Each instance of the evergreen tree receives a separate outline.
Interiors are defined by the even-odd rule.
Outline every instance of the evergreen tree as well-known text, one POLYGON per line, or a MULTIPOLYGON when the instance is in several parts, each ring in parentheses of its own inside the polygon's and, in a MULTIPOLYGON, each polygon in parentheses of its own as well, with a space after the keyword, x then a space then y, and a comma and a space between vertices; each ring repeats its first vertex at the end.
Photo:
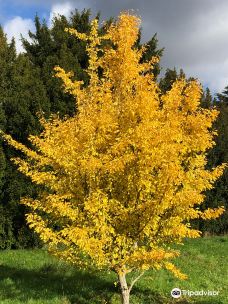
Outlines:
MULTIPOLYGON (((141 31, 140 29, 138 36, 135 46, 140 49, 143 47, 147 48, 146 49, 141 58, 140 63, 142 63, 146 62, 152 58, 154 56, 158 57, 160 58, 163 54, 164 48, 159 49, 158 46, 158 41, 157 34, 153 34, 155 35, 147 42, 143 44, 141 42, 141 31)), ((156 79, 160 73, 161 69, 160 64, 159 62, 154 65, 151 66, 151 70, 149 71, 151 74, 152 72, 156 79)))
MULTIPOLYGON (((0 46, 1 44, 0 53, 0 71, 1 69, 0 78, 0 129, 5 131, 5 126, 6 122, 5 119, 5 115, 3 107, 4 97, 5 99, 3 87, 7 85, 6 84, 6 76, 5 78, 6 72, 6 62, 3 58, 7 58, 8 52, 8 47, 6 37, 3 31, 1 25, 0 28, 0 46)), ((2 145, 2 143, 0 140, 0 193, 3 193, 2 192, 2 188, 4 176, 5 166, 5 158, 2 145)), ((1 194, 0 195, 1 198, 1 194)))
MULTIPOLYGON (((15 44, 13 40, 10 46, 7 42, 7 38, 3 31, 2 27, 0 25, 0 71, 1 69, 0 78, 0 129, 6 131, 6 118, 4 108, 4 104, 7 98, 10 87, 10 80, 11 68, 14 62, 16 54, 15 51, 15 44)), ((7 204, 3 199, 4 195, 6 172, 7 162, 6 158, 3 143, 1 138, 0 140, 0 248, 10 248, 14 241, 12 222, 13 220, 13 215, 8 211, 7 204)))
POLYGON ((210 89, 207 87, 205 91, 203 93, 201 99, 201 105, 203 108, 207 108, 209 109, 213 104, 213 98, 211 94, 210 89))
POLYGON ((218 93, 216 94, 218 102, 222 102, 223 103, 228 104, 228 86, 226 86, 222 92, 223 93, 218 93))
MULTIPOLYGON (((213 219, 208 222, 202 222, 201 220, 199 224, 202 231, 211 233, 215 234, 228 233, 228 170, 226 167, 223 174, 215 184, 215 187, 211 191, 206 193, 206 199, 204 204, 204 208, 212 207, 212 208, 224 205, 226 210, 216 223, 213 219)), ((228 104, 224 101, 217 102, 217 107, 220 113, 214 125, 215 129, 217 129, 218 135, 215 139, 216 144, 212 150, 208 154, 208 158, 209 164, 211 168, 224 163, 228 163, 228 104)))
POLYGON ((12 68, 10 81, 11 85, 10 91, 8 93, 7 101, 5 101, 3 105, 6 117, 6 131, 23 142, 26 142, 29 134, 38 134, 41 130, 38 118, 38 112, 45 112, 46 117, 48 117, 50 113, 50 106, 49 101, 46 95, 46 91, 44 86, 39 78, 39 69, 35 67, 31 63, 26 55, 20 53, 17 57, 12 68))
MULTIPOLYGON (((1 129, 10 134, 15 138, 28 145, 27 138, 29 134, 38 134, 41 129, 37 114, 40 111, 45 111, 47 117, 49 114, 49 102, 46 96, 46 91, 44 86, 39 79, 39 69, 32 64, 27 56, 23 54, 16 56, 15 42, 7 43, 7 38, 1 27, 0 30, 0 41, 1 45, 0 52, 0 66, 1 70, 0 79, 0 125, 1 129)), ((10 159, 16 156, 20 156, 22 154, 0 142, 0 197, 1 201, 0 206, 1 211, 0 242, 0 248, 5 248, 22 246, 26 243, 31 243, 33 238, 25 225, 24 216, 24 207, 18 204, 21 195, 33 195, 35 189, 31 182, 16 170, 10 159)))
POLYGON ((178 71, 177 73, 175 66, 173 69, 166 69, 166 71, 164 77, 160 79, 159 86, 160 88, 162 93, 164 93, 170 90, 171 90, 173 83, 178 79, 185 78, 185 74, 183 70, 181 68, 178 75, 178 71))
MULTIPOLYGON (((21 141, 28 144, 27 139, 30 134, 38 134, 42 130, 38 119, 38 112, 45 112, 47 118, 49 114, 49 102, 46 96, 45 88, 39 78, 39 70, 31 64, 27 56, 22 54, 20 54, 15 60, 12 67, 10 81, 11 86, 8 92, 8 96, 3 105, 6 118, 6 124, 5 131, 21 141)), ((24 207, 18 204, 20 197, 26 194, 31 196, 35 195, 35 189, 31 182, 18 172, 16 170, 10 159, 16 156, 20 156, 20 154, 14 150, 7 147, 5 147, 5 153, 7 161, 7 167, 5 179, 4 194, 4 200, 12 211, 13 215, 13 225, 16 242, 15 246, 24 246, 28 243, 31 245, 30 239, 32 238, 31 234, 25 226, 24 213, 24 207)))
POLYGON ((85 49, 85 43, 78 40, 74 41, 65 31, 65 28, 75 28, 81 32, 88 32, 90 28, 89 22, 90 14, 90 10, 84 10, 81 14, 77 11, 71 14, 71 16, 68 20, 65 16, 56 16, 52 21, 52 27, 49 29, 45 21, 42 24, 38 16, 35 17, 35 22, 36 32, 34 33, 29 32, 30 39, 32 37, 32 42, 25 39, 22 39, 24 47, 32 63, 36 66, 40 68, 40 76, 45 87, 50 103, 50 111, 56 113, 58 112, 61 116, 68 115, 73 115, 75 112, 75 102, 74 98, 65 94, 61 88, 61 81, 53 77, 54 75, 53 71, 55 66, 58 65, 62 67, 67 71, 73 71, 77 80, 82 80, 86 81, 87 74, 81 69, 87 67, 88 61, 85 49))

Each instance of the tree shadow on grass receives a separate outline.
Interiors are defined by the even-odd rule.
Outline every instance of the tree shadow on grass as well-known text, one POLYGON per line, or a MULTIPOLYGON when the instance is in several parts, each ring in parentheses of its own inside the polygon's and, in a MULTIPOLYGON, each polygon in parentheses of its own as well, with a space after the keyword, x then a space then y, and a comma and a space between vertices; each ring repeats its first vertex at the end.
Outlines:
MULTIPOLYGON (((104 273, 100 272, 88 272, 77 269, 73 270, 66 267, 58 268, 51 264, 47 264, 36 270, 31 270, 24 268, 20 269, 4 265, 0 265, 0 303, 4 300, 14 303, 18 302, 27 303, 32 300, 48 303, 53 301, 57 298, 60 302, 62 297, 68 300, 63 303, 72 304, 100 304, 104 303, 119 304, 119 291, 114 285, 112 279, 108 280, 104 273)), ((173 299, 169 297, 164 297, 157 292, 150 289, 143 289, 135 287, 132 291, 131 300, 131 304, 175 304, 226 304, 212 297, 204 300, 193 299, 173 299)))
POLYGON ((0 265, 0 300, 11 300, 13 304, 16 300, 25 303, 30 299, 39 300, 45 299, 45 301, 51 300, 55 298, 59 298, 64 297, 68 299, 68 303, 77 304, 100 303, 104 303, 105 298, 108 302, 112 295, 116 290, 115 286, 102 277, 101 273, 98 274, 85 272, 79 270, 71 271, 71 274, 65 274, 64 269, 62 270, 62 274, 51 265, 48 267, 38 270, 19 269, 3 265, 0 265))

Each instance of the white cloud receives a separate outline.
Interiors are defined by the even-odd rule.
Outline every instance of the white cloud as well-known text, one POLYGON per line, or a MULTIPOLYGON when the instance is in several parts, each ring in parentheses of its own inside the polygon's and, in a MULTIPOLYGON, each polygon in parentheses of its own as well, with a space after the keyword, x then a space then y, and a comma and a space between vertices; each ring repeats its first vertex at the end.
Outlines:
POLYGON ((79 11, 81 11, 86 8, 88 9, 92 7, 92 4, 90 4, 90 0, 72 0, 70 1, 65 1, 59 2, 52 4, 48 22, 48 25, 51 26, 53 17, 60 15, 65 15, 63 16, 69 17, 71 12, 72 12, 76 9, 79 11))
POLYGON ((53 5, 52 5, 50 14, 49 18, 49 22, 48 23, 50 27, 51 25, 52 19, 56 16, 60 15, 58 14, 68 17, 70 16, 71 11, 73 11, 74 7, 71 2, 68 2, 64 3, 57 3, 53 5))
POLYGON ((15 38, 16 46, 17 53, 20 53, 24 51, 21 41, 21 33, 24 38, 29 39, 28 32, 29 30, 33 31, 34 29, 34 25, 32 19, 23 19, 22 17, 18 16, 17 16, 12 19, 6 22, 4 26, 4 31, 7 35, 8 41, 9 39, 10 42, 13 37, 15 38))
MULTIPOLYGON (((13 37, 15 38, 17 54, 18 53, 24 52, 24 49, 21 42, 21 35, 28 40, 31 41, 28 34, 29 30, 33 32, 35 32, 35 26, 33 20, 29 18, 23 18, 20 16, 16 16, 5 23, 3 28, 5 33, 7 34, 8 41, 10 42, 13 37)), ((73 4, 73 3, 68 1, 64 1, 60 3, 54 3, 51 8, 48 23, 49 28, 51 25, 51 21, 54 17, 59 15, 57 14, 63 15, 67 17, 69 17, 71 12, 74 11, 75 8, 79 10, 79 11, 83 10, 85 5, 83 1, 80 0, 73 4)))

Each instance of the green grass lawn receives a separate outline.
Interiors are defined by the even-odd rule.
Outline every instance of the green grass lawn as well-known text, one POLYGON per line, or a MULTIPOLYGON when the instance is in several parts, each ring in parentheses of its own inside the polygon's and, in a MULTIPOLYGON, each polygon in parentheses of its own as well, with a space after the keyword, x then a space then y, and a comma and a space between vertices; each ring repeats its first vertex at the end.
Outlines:
MULTIPOLYGON (((92 304, 105 303, 116 304, 120 303, 118 287, 114 285, 115 277, 113 273, 100 272, 95 270, 91 272, 82 271, 55 259, 51 257, 43 250, 11 250, 11 251, 0 251, 0 303, 3 304, 70 304, 92 304)), ((184 246, 179 247, 183 255, 175 263, 190 277, 187 281, 181 281, 173 277, 165 271, 148 271, 141 280, 137 283, 132 291, 131 300, 131 304, 171 304, 175 303, 182 304, 192 303, 203 304, 228 304, 228 236, 223 236, 219 237, 210 237, 186 241, 184 246), (175 287, 187 290, 212 290, 219 291, 219 296, 198 296, 192 297, 186 296, 179 299, 172 299, 170 292, 175 287)))

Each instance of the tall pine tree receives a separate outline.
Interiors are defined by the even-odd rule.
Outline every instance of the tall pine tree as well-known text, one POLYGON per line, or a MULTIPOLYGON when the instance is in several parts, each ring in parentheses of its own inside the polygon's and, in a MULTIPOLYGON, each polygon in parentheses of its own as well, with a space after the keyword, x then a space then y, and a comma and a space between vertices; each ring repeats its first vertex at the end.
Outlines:
POLYGON ((171 90, 173 83, 178 79, 185 78, 185 74, 183 70, 181 68, 179 72, 179 74, 177 71, 175 67, 172 69, 167 68, 164 77, 160 79, 159 86, 163 94, 170 90, 171 90))
POLYGON ((65 31, 65 28, 75 28, 79 31, 84 32, 88 32, 90 27, 89 22, 90 14, 90 10, 84 10, 81 14, 77 11, 68 19, 64 16, 56 16, 52 21, 52 27, 49 29, 45 20, 42 24, 38 16, 35 17, 35 25, 36 29, 35 33, 28 32, 31 39, 32 37, 32 42, 25 39, 22 40, 25 49, 31 62, 36 66, 40 68, 40 78, 45 86, 47 95, 50 102, 50 109, 53 114, 58 112, 61 116, 68 115, 73 115, 75 112, 75 99, 64 93, 61 87, 61 81, 53 77, 54 75, 54 66, 59 65, 67 71, 73 71, 77 80, 84 80, 86 83, 86 73, 81 69, 86 67, 88 61, 85 49, 85 43, 78 40, 74 41, 65 31))
POLYGON ((207 87, 205 91, 203 93, 201 99, 201 105, 204 109, 205 108, 209 109, 213 104, 213 98, 211 94, 210 89, 207 87))
POLYGON ((226 86, 222 92, 223 93, 219 93, 215 94, 217 95, 217 98, 218 102, 226 104, 228 104, 228 86, 226 86))
MULTIPOLYGON (((211 207, 213 208, 219 206, 225 206, 226 211, 222 215, 217 222, 211 219, 209 222, 205 222, 199 221, 200 229, 206 233, 207 232, 214 234, 222 234, 228 232, 228 168, 225 168, 223 175, 219 179, 215 184, 215 187, 211 191, 206 193, 206 197, 204 205, 205 208, 211 207)), ((212 150, 208 154, 208 158, 210 167, 214 167, 223 163, 228 163, 228 102, 226 101, 224 91, 222 99, 217 100, 216 104, 215 104, 220 113, 214 125, 217 130, 218 135, 215 139, 216 144, 212 150)), ((228 101, 228 94, 227 99, 228 101)))
MULTIPOLYGON (((0 25, 0 71, 1 69, 0 78, 0 126, 1 130, 6 130, 6 117, 4 109, 4 105, 7 99, 11 83, 10 82, 10 78, 12 71, 12 66, 14 63, 16 57, 15 48, 15 44, 13 40, 10 45, 7 42, 7 38, 3 31, 2 27, 0 25)), ((1 138, 0 140, 0 248, 10 248, 15 241, 13 230, 13 215, 9 210, 7 202, 4 201, 4 196, 6 177, 7 165, 7 161, 5 153, 4 146, 1 138)))
MULTIPOLYGON (((2 29, 0 29, 0 40, 1 44, 0 53, 0 66, 1 70, 0 83, 0 121, 1 127, 6 133, 10 134, 22 142, 27 143, 27 138, 29 134, 38 134, 41 129, 37 116, 37 112, 45 111, 47 116, 49 115, 49 101, 46 96, 46 91, 44 85, 39 79, 39 69, 32 64, 27 56, 23 54, 17 55, 14 40, 8 44, 7 38, 2 29)), ((16 247, 26 245, 30 245, 33 238, 30 231, 26 227, 24 219, 24 207, 18 204, 20 197, 25 194, 32 195, 35 191, 29 180, 19 173, 17 171, 10 159, 16 156, 21 156, 17 151, 1 143, 0 158, 0 166, 1 171, 0 176, 1 206, 0 247, 3 248, 16 247)))

